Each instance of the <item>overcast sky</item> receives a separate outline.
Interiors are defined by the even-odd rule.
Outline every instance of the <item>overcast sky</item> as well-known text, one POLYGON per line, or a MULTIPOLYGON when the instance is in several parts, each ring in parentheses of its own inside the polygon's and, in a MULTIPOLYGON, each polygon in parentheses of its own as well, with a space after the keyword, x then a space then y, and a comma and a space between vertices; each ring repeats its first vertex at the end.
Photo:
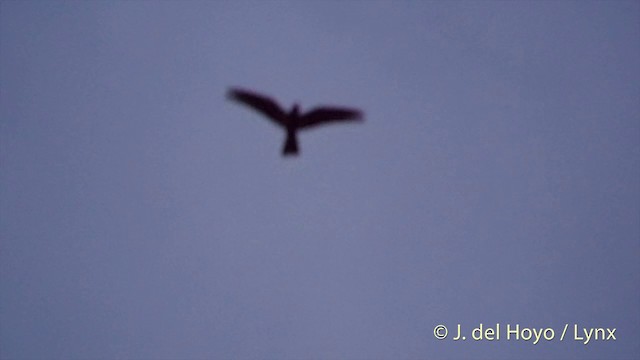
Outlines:
POLYGON ((640 355, 640 53, 640 3, 636 1, 434 1, 237 1, 1 1, 0 6, 0 359, 461 359, 637 359, 640 355), (241 86, 274 96, 287 109, 296 101, 305 109, 321 104, 351 105, 366 112, 365 123, 328 126, 300 133, 301 156, 282 158, 283 131, 257 114, 224 98, 229 86, 241 86), (506 326, 553 330, 553 340, 506 340, 506 326), (574 326, 615 330, 616 340, 574 340, 574 326), (472 340, 472 328, 500 325, 500 340, 472 340), (434 328, 441 323, 450 329, 446 340, 435 339, 434 328), (459 323, 466 340, 453 341, 459 323))

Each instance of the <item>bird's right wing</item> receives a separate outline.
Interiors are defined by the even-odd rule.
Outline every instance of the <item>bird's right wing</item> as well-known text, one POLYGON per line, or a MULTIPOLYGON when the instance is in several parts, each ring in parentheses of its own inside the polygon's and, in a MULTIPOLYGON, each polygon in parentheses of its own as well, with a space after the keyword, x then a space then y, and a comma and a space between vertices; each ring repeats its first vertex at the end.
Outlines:
POLYGON ((228 97, 232 100, 236 101, 249 106, 268 117, 279 125, 286 126, 286 119, 287 115, 277 103, 272 99, 266 96, 240 89, 233 88, 228 91, 228 97))
POLYGON ((323 124, 335 122, 356 121, 363 121, 363 113, 359 110, 350 108, 336 107, 325 107, 312 108, 312 110, 307 113, 303 114, 299 121, 299 128, 307 128, 323 124))

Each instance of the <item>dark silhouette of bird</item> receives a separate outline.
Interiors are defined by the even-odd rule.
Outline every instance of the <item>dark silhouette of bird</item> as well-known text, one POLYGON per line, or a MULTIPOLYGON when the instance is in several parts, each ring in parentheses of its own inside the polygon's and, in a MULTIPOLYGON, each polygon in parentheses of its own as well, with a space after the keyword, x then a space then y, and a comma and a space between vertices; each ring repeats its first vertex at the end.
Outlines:
POLYGON ((267 117, 286 131, 286 139, 282 151, 283 156, 296 155, 300 152, 297 139, 297 131, 312 128, 319 125, 338 122, 357 121, 363 121, 363 116, 362 112, 356 109, 340 107, 326 106, 316 107, 305 113, 301 113, 297 103, 294 104, 289 112, 285 112, 274 100, 267 96, 241 89, 233 88, 228 91, 228 97, 233 100, 250 107, 267 117))

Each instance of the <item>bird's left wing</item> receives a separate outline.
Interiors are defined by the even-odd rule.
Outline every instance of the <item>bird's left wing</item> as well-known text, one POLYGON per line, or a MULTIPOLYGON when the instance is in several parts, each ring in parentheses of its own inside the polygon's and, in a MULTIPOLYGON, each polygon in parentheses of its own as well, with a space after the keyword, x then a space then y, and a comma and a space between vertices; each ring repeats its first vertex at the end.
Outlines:
POLYGON ((255 110, 267 116, 281 126, 286 126, 286 114, 278 104, 272 99, 266 96, 257 93, 235 88, 231 88, 228 93, 229 98, 249 106, 255 110))
POLYGON ((315 108, 301 116, 299 122, 299 128, 307 128, 326 123, 352 121, 363 121, 363 113, 359 110, 350 108, 330 107, 318 107, 320 108, 315 108))

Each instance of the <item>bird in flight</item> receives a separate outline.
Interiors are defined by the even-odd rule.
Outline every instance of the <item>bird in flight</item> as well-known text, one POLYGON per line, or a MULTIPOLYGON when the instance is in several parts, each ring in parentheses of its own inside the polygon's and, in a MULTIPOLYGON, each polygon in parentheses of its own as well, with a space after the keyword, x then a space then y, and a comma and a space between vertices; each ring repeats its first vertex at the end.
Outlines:
POLYGON ((294 104, 288 113, 280 107, 277 102, 267 96, 241 89, 233 88, 228 91, 228 97, 232 100, 248 106, 267 117, 286 131, 286 139, 282 151, 283 156, 298 155, 299 151, 297 139, 297 131, 312 128, 323 124, 352 121, 363 121, 363 113, 356 109, 340 107, 333 107, 323 106, 312 109, 305 113, 301 113, 298 104, 294 104))

